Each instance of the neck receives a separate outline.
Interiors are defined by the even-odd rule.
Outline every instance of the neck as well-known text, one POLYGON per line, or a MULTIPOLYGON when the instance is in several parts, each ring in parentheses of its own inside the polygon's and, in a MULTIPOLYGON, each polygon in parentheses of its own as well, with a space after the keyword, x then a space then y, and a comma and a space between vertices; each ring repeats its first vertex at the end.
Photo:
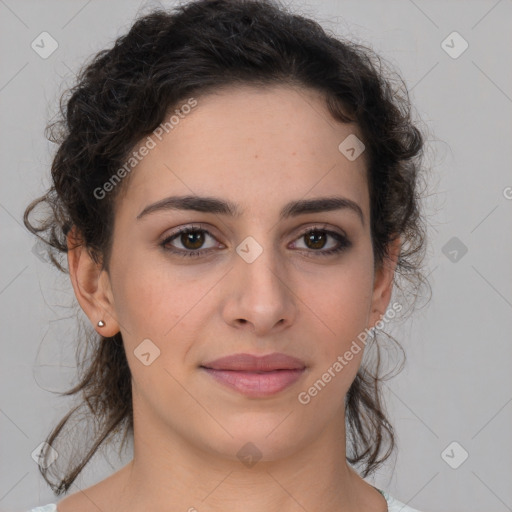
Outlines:
POLYGON ((148 422, 149 409, 137 414, 134 409, 134 458, 123 470, 125 474, 123 490, 120 500, 132 511, 151 510, 155 512, 185 511, 194 512, 210 511, 251 512, 282 512, 322 510, 326 512, 355 512, 372 510, 383 512, 387 510, 384 498, 346 463, 345 430, 345 419, 343 413, 328 424, 322 433, 284 456, 276 457, 260 452, 253 444, 246 447, 243 462, 235 456, 229 457, 208 447, 201 447, 199 442, 192 444, 189 440, 154 418, 148 422))

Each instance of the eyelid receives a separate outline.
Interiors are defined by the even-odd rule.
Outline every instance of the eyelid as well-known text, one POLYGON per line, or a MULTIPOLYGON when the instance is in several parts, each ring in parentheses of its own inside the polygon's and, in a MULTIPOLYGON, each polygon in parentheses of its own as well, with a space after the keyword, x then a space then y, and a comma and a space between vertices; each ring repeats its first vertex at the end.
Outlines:
MULTIPOLYGON (((294 235, 292 242, 295 242, 302 237, 311 232, 317 231, 326 233, 328 237, 334 238, 338 244, 338 248, 330 249, 296 249, 297 251, 322 255, 328 255, 335 252, 341 252, 345 248, 351 247, 352 243, 344 231, 336 227, 332 227, 327 223, 312 225, 308 222, 299 227, 300 231, 294 235)), ((182 256, 188 256, 193 255, 195 256, 208 255, 216 248, 199 249, 195 250, 177 249, 176 248, 168 249, 165 246, 169 244, 182 233, 192 232, 197 231, 202 232, 214 239, 225 248, 225 244, 219 241, 217 236, 212 233, 212 229, 209 225, 200 223, 194 223, 181 226, 170 233, 165 234, 159 241, 159 245, 166 251, 182 256)))
MULTIPOLYGON (((170 232, 166 232, 159 240, 159 246, 169 242, 169 240, 178 236, 182 233, 192 232, 197 231, 206 233, 206 235, 214 239, 219 243, 225 245, 218 241, 218 237, 211 231, 215 231, 215 229, 208 225, 199 223, 193 223, 180 226, 170 232)), ((200 252, 203 249, 200 249, 194 252, 200 252)))
POLYGON ((314 230, 334 232, 341 236, 342 236, 348 239, 346 232, 340 228, 331 225, 327 223, 323 223, 319 224, 311 225, 311 223, 306 223, 308 224, 303 224, 304 228, 303 229, 297 228, 299 229, 299 233, 296 237, 300 236, 314 230))
MULTIPOLYGON (((218 241, 218 237, 212 232, 212 227, 210 225, 202 223, 193 223, 189 224, 183 225, 168 233, 167 231, 163 236, 161 236, 159 241, 161 243, 183 232, 192 231, 203 231, 207 233, 218 241)), ((296 232, 294 240, 299 237, 311 231, 316 230, 334 231, 338 234, 348 239, 348 237, 345 231, 339 228, 330 225, 326 223, 311 225, 311 223, 305 223, 296 228, 296 232)), ((214 227, 213 231, 215 231, 214 227)))

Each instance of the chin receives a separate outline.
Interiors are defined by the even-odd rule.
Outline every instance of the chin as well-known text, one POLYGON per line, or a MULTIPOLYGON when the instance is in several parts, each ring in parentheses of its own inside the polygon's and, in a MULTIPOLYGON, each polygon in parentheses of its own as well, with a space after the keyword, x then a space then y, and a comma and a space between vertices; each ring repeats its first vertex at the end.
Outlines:
POLYGON ((208 437, 203 438, 203 442, 208 446, 208 450, 216 455, 233 460, 239 459, 243 464, 243 459, 266 461, 274 461, 288 457, 305 445, 318 435, 316 430, 308 435, 308 431, 304 429, 304 424, 298 424, 296 419, 292 420, 293 414, 283 421, 291 410, 272 414, 266 413, 239 414, 238 421, 223 421, 222 424, 232 437, 224 430, 220 428, 213 430, 209 429, 208 437))

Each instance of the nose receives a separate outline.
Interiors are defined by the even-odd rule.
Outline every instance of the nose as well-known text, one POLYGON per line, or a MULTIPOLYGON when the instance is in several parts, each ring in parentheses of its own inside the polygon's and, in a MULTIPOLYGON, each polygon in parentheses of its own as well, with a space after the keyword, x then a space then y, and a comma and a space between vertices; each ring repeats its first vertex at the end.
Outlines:
MULTIPOLYGON (((294 293, 289 271, 276 252, 266 248, 251 262, 251 258, 245 258, 243 251, 236 255, 233 263, 235 267, 228 275, 228 290, 223 308, 224 321, 237 328, 247 328, 257 335, 262 336, 286 329, 293 324, 297 310, 297 298, 294 293)), ((249 248, 254 251, 254 246, 249 248)))

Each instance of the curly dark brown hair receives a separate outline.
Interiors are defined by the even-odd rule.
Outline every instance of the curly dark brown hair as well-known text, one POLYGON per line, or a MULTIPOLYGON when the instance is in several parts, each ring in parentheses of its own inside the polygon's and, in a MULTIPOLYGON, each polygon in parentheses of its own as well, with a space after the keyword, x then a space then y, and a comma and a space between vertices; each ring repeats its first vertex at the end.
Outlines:
MULTIPOLYGON (((420 180, 425 176, 423 160, 425 136, 412 119, 412 105, 404 81, 370 48, 328 33, 318 22, 291 12, 276 0, 198 0, 169 10, 157 9, 137 18, 127 33, 117 39, 111 48, 100 51, 80 71, 75 85, 60 98, 60 118, 47 126, 47 138, 59 145, 51 166, 52 188, 25 208, 24 225, 46 244, 51 262, 62 272, 69 273, 62 256, 68 250, 66 236, 73 226, 93 258, 108 272, 112 241, 114 205, 128 179, 100 200, 93 191, 104 185, 124 163, 136 145, 162 123, 169 111, 191 96, 197 97, 225 86, 284 84, 320 90, 335 121, 358 124, 364 141, 370 202, 372 243, 376 267, 383 264, 390 243, 400 235, 402 243, 393 284, 403 295, 402 303, 412 307, 424 286, 431 288, 422 270, 426 244, 426 227, 421 202, 420 180), (50 206, 49 213, 36 223, 30 221, 30 213, 39 205, 50 206)), ((78 345, 84 343, 92 355, 77 357, 78 384, 61 395, 78 395, 81 399, 49 434, 45 442, 54 447, 69 429, 69 420, 81 414, 95 424, 90 444, 74 430, 71 457, 60 456, 56 464, 40 464, 40 471, 56 495, 66 492, 101 445, 123 431, 122 445, 133 431, 131 375, 120 332, 108 339, 93 332, 78 338, 78 345), (69 464, 60 472, 56 469, 63 460, 69 464)), ((362 365, 346 396, 347 461, 361 466, 362 477, 369 475, 392 454, 396 444, 394 431, 384 412, 380 373, 380 343, 369 343, 378 349, 373 371, 368 364, 362 365)), ((385 334, 403 351, 394 338, 385 334)))

